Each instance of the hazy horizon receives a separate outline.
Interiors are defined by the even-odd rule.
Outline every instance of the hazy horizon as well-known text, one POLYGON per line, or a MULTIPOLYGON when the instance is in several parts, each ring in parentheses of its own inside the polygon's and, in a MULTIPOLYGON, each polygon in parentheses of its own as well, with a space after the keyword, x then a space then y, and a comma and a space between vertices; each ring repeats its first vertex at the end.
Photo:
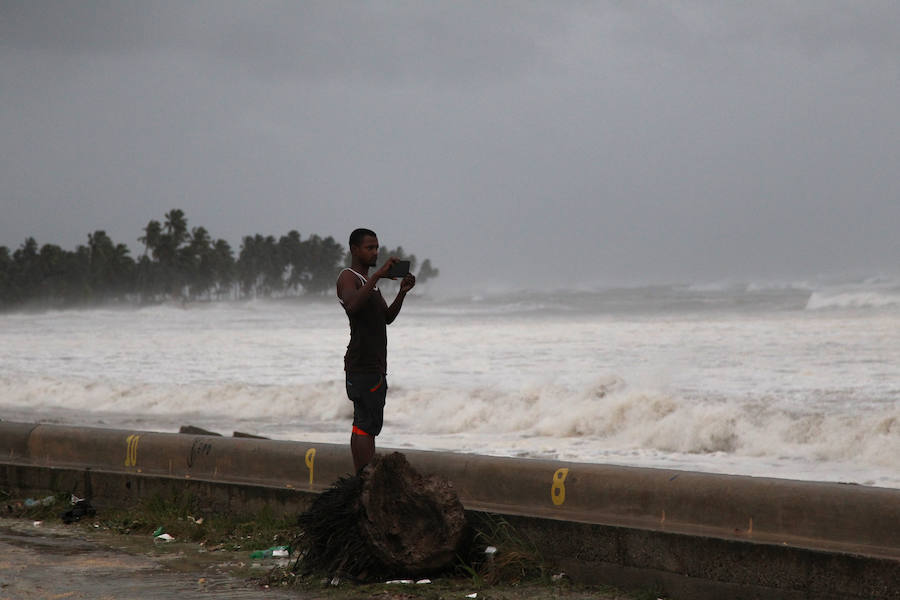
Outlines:
POLYGON ((383 246, 401 246, 441 268, 438 289, 570 289, 654 283, 793 281, 834 277, 900 277, 900 177, 900 4, 893 2, 624 3, 402 2, 362 3, 320 2, 70 2, 0 0, 0 244, 15 250, 28 236, 72 250, 98 228, 139 255, 141 228, 174 207, 184 209, 190 226, 203 226, 239 251, 241 235, 329 234, 343 244, 352 228, 365 225, 377 231, 383 246))

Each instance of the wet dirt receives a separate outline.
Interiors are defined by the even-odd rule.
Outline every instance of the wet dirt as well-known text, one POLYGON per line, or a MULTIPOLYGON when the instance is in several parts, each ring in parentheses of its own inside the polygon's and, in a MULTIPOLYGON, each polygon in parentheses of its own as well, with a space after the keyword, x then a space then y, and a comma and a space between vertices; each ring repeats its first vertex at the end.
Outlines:
POLYGON ((41 522, 38 526, 26 519, 0 517, 0 600, 191 600, 195 599, 252 600, 260 599, 327 600, 461 600, 476 592, 479 600, 630 600, 635 597, 613 590, 579 589, 545 585, 515 585, 484 588, 464 579, 436 580, 433 585, 359 585, 344 581, 336 588, 326 580, 303 587, 267 587, 262 584, 277 566, 286 567, 290 559, 250 559, 248 550, 225 550, 191 542, 156 543, 150 535, 122 535, 97 527, 64 525, 58 522, 41 522))
POLYGON ((221 598, 225 599, 302 598, 302 594, 275 589, 267 589, 253 582, 251 577, 264 575, 276 563, 269 561, 265 564, 248 560, 247 553, 227 552, 209 552, 197 544, 159 543, 146 536, 118 536, 101 532, 86 534, 83 529, 56 524, 41 524, 15 519, 0 519, 0 600, 111 600, 221 598))

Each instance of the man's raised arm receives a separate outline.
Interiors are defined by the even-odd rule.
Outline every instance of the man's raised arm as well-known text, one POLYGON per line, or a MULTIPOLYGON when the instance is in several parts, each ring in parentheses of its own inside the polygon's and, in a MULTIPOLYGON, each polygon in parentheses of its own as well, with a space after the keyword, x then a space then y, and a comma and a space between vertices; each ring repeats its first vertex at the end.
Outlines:
POLYGON ((386 323, 389 324, 395 320, 401 309, 406 295, 415 285, 416 277, 409 272, 403 279, 398 293, 396 298, 387 310, 386 317, 386 323))

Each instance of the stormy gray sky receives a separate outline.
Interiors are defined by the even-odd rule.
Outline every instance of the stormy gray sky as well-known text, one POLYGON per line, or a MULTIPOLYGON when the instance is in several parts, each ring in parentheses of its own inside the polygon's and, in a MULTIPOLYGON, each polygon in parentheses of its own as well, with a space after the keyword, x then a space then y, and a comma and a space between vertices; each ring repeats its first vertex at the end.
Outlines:
POLYGON ((516 2, 82 1, 0 0, 0 245, 16 248, 28 235, 72 249, 99 228, 138 251, 141 228, 175 206, 237 249, 244 234, 320 233, 343 241, 355 225, 374 227, 384 245, 401 245, 441 267, 443 286, 491 284, 523 287, 807 277, 846 271, 872 275, 900 271, 900 5, 895 0, 704 2, 516 2))

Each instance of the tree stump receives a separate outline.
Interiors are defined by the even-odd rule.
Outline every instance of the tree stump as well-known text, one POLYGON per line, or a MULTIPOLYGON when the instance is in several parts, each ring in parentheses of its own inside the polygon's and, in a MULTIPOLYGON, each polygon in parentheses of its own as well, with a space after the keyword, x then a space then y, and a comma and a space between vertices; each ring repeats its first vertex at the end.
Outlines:
POLYGON ((467 524, 464 509, 450 481, 436 475, 422 476, 411 467, 403 454, 396 452, 386 456, 378 455, 358 475, 340 479, 328 490, 319 496, 308 511, 299 517, 302 533, 296 545, 306 550, 298 565, 308 570, 316 570, 345 575, 364 580, 389 578, 397 575, 416 576, 439 572, 452 566, 467 534, 467 524))

